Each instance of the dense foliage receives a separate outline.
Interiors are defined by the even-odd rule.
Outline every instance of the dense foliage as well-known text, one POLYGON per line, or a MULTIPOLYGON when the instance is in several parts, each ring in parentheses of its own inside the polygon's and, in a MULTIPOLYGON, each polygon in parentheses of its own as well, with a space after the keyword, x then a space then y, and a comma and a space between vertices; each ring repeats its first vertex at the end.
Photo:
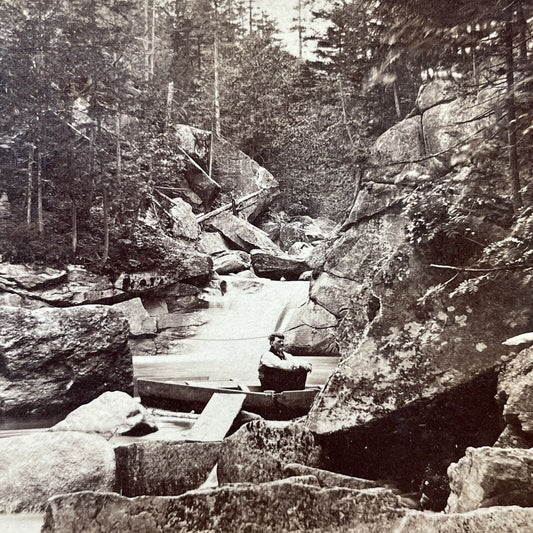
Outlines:
MULTIPOLYGON (((321 22, 315 59, 303 61, 289 54, 277 39, 275 23, 261 12, 261 2, 240 0, 5 0, 0 8, 0 193, 7 192, 11 206, 12 218, 2 226, 0 252, 4 258, 19 261, 81 261, 102 266, 116 258, 119 241, 133 238, 138 218, 152 201, 154 186, 183 186, 187 163, 178 148, 173 125, 183 123, 220 133, 273 172, 282 185, 282 208, 294 214, 327 215, 339 221, 347 214, 365 168, 368 149, 377 136, 410 113, 423 75, 434 72, 453 74, 466 95, 488 86, 503 86, 502 97, 494 101, 494 112, 501 118, 490 142, 466 147, 478 162, 468 173, 450 172, 435 187, 418 188, 404 206, 412 221, 413 240, 430 247, 453 235, 459 246, 476 243, 468 261, 482 261, 498 238, 507 239, 528 204, 531 149, 531 70, 529 45, 531 2, 525 0, 480 2, 410 0, 402 3, 389 0, 300 1, 294 5, 311 11, 321 22)), ((299 37, 311 33, 295 12, 299 37)))

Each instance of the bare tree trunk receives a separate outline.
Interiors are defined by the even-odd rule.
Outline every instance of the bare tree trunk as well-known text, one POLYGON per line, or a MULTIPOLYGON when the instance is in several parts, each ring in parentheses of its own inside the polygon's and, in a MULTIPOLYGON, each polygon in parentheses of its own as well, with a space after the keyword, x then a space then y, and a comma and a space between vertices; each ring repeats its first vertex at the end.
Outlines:
POLYGON ((519 30, 519 41, 520 61, 525 64, 527 61, 528 56, 527 47, 527 32, 528 28, 526 19, 524 14, 523 7, 523 0, 518 0, 517 5, 517 11, 519 30))
POLYGON ((209 157, 208 170, 208 174, 209 178, 212 178, 213 168, 214 157, 214 153, 215 139, 214 132, 211 132, 210 146, 209 157))
POLYGON ((393 82, 392 87, 393 87, 393 91, 395 106, 396 111, 398 120, 399 119, 401 119, 401 111, 399 97, 396 82, 393 82))
POLYGON ((151 37, 151 41, 150 64, 150 79, 153 80, 155 69, 155 25, 156 19, 155 0, 152 0, 152 6, 151 37))
POLYGON ((77 232, 77 210, 75 201, 73 197, 71 197, 71 240, 72 256, 74 260, 76 258, 77 250, 78 233, 77 232))
POLYGON ((504 44, 505 48, 506 80, 507 84, 506 91, 507 129, 508 137, 508 144, 509 164, 513 206, 515 213, 523 206, 520 190, 520 186, 519 167, 517 151, 517 128, 514 81, 513 31, 512 16, 513 5, 511 4, 505 8, 506 19, 505 23, 504 44))
POLYGON ((220 115, 219 85, 219 61, 218 57, 219 35, 218 6, 218 0, 214 0, 215 33, 214 38, 214 100, 213 104, 214 108, 214 125, 213 129, 216 136, 221 136, 220 115))
POLYGON ((121 178, 122 174, 122 162, 121 139, 121 122, 120 113, 117 108, 115 119, 115 123, 116 129, 115 133, 116 137, 116 174, 117 182, 119 182, 121 178))
POLYGON ((340 75, 339 74, 338 79, 339 91, 341 103, 343 122, 345 128, 350 142, 351 152, 352 150, 352 156, 355 149, 355 143, 351 131, 349 124, 346 108, 345 101, 345 97, 342 82, 340 75))
POLYGON ((88 206, 90 212, 92 204, 94 192, 94 184, 95 162, 95 128, 94 124, 91 124, 90 135, 90 142, 89 149, 90 147, 89 170, 89 178, 90 182, 89 185, 88 206))
POLYGON ((145 60, 145 79, 147 82, 150 78, 150 53, 149 36, 150 32, 149 15, 149 0, 145 0, 144 7, 144 29, 143 44, 145 60))
POLYGON ((302 17, 302 0, 298 0, 298 35, 299 55, 299 59, 302 60, 303 54, 303 38, 302 17))
POLYGON ((27 175, 27 189, 26 194, 27 198, 26 213, 26 218, 27 226, 30 227, 31 223, 32 198, 33 194, 33 175, 34 157, 34 153, 35 149, 34 144, 30 145, 28 160, 27 175))
POLYGON ((104 186, 103 191, 103 213, 104 235, 104 244, 102 257, 101 262, 101 266, 105 265, 108 259, 109 255, 109 208, 108 195, 106 186, 104 186))
POLYGON ((41 235, 44 231, 43 213, 42 204, 42 155, 40 150, 38 150, 37 155, 37 201, 38 223, 38 231, 41 235))
POLYGON ((252 34, 253 30, 253 0, 249 0, 249 31, 250 35, 252 34))
POLYGON ((167 98, 166 121, 166 129, 168 130, 172 125, 172 107, 174 95, 174 82, 170 81, 168 84, 167 94, 167 98))

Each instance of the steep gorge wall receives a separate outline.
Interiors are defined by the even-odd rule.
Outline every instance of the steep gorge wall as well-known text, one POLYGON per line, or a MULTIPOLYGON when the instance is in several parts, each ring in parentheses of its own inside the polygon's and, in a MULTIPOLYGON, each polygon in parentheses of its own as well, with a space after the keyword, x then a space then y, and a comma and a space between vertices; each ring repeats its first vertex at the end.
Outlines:
POLYGON ((341 362, 314 405, 306 423, 322 442, 331 468, 356 475, 395 478, 415 489, 428 471, 444 473, 447 465, 463 455, 465 447, 493 444, 500 432, 499 412, 494 399, 499 361, 509 350, 500 344, 507 338, 533 328, 531 280, 517 273, 507 273, 487 282, 476 294, 424 297, 431 288, 450 280, 457 272, 430 267, 431 263, 464 264, 471 252, 467 245, 451 239, 430 253, 414 244, 407 231, 410 221, 402 209, 407 198, 423 184, 437 185, 442 176, 468 171, 468 167, 452 168, 452 163, 466 143, 491 127, 489 91, 482 91, 474 98, 458 98, 451 83, 439 81, 423 88, 417 101, 418 114, 399 123, 380 137, 373 148, 369 165, 353 208, 338 237, 321 256, 319 267, 320 273, 312 283, 309 306, 320 306, 337 317, 336 339, 341 353, 341 362))

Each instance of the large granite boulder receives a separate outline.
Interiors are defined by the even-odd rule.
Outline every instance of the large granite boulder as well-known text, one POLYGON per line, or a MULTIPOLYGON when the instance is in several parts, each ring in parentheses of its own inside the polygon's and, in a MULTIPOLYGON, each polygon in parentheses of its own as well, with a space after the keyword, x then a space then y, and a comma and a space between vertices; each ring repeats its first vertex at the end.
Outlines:
POLYGON ((497 442, 497 446, 528 447, 533 446, 533 346, 519 352, 517 356, 506 362, 504 370, 499 374, 497 400, 503 407, 503 414, 506 424, 505 433, 501 435, 497 442))
POLYGON ((67 280, 67 270, 63 269, 57 269, 49 267, 30 267, 25 265, 5 263, 0 263, 0 282, 6 287, 19 287, 30 291, 38 289, 42 289, 59 283, 67 280))
POLYGON ((58 306, 82 305, 96 303, 110 303, 124 298, 123 292, 114 287, 111 281, 107 276, 95 274, 86 270, 82 265, 69 265, 66 270, 59 270, 48 268, 31 267, 19 265, 2 264, 0 271, 0 290, 18 295, 25 300, 31 300, 41 303, 58 306))
POLYGON ((249 253, 252 249, 259 249, 281 254, 280 248, 273 242, 269 238, 265 232, 243 219, 226 212, 224 212, 209 219, 208 224, 239 249, 249 253))
POLYGON ((128 346, 129 327, 127 321, 117 312, 107 307, 94 305, 69 308, 44 308, 35 310, 7 307, 0 307, 0 347, 2 354, 2 364, 0 368, 0 415, 43 415, 66 414, 75 408, 92 400, 107 390, 117 390, 131 393, 133 376, 131 356, 128 346))
POLYGON ((126 496, 154 495, 163 496, 169 496, 178 495, 197 488, 204 483, 217 462, 220 449, 220 443, 203 443, 197 442, 191 443, 171 441, 145 441, 115 447, 117 466, 117 491, 126 496))
POLYGON ((205 206, 209 206, 215 197, 220 195, 222 203, 228 202, 233 198, 238 199, 257 192, 256 196, 250 200, 241 212, 246 219, 253 220, 270 204, 274 196, 278 191, 278 183, 268 171, 222 137, 217 137, 211 144, 211 132, 185 125, 174 126, 179 144, 189 157, 184 157, 185 176, 190 188, 201 198, 205 206), (210 148, 213 148, 213 171, 211 179, 205 170, 209 168, 210 148))
POLYGON ((285 466, 283 470, 284 474, 288 477, 301 476, 313 476, 317 479, 319 486, 332 488, 335 487, 341 487, 362 490, 360 489, 376 488, 381 486, 376 481, 353 477, 325 470, 296 463, 290 463, 285 466))
POLYGON ((215 179, 221 186, 221 196, 225 202, 233 197, 237 200, 250 194, 258 192, 259 194, 240 211, 245 218, 253 222, 268 206, 279 191, 279 184, 271 173, 223 138, 219 137, 215 140, 214 149, 213 166, 215 179))
POLYGON ((228 245, 220 233, 216 231, 212 232, 202 232, 199 239, 199 250, 204 253, 214 256, 213 255, 226 252, 230 250, 228 245))
POLYGON ((424 141, 427 154, 437 156, 446 163, 450 162, 452 154, 462 148, 464 144, 469 142, 489 127, 494 122, 494 118, 491 114, 497 95, 493 90, 483 90, 475 97, 449 99, 426 110, 422 116, 422 127, 424 134, 424 141))
POLYGON ((157 426, 153 418, 140 403, 125 392, 115 391, 108 391, 89 403, 81 406, 68 414, 66 418, 52 427, 49 431, 76 431, 99 434, 107 438, 117 435, 143 435, 157 430, 157 426))
POLYGON ((458 85, 451 80, 446 80, 436 79, 421 86, 415 104, 420 114, 437 105, 449 102, 457 98, 458 94, 458 85))
POLYGON ((284 333, 285 337, 285 343, 287 351, 294 355, 303 356, 315 355, 316 356, 333 356, 338 355, 338 348, 336 338, 336 328, 338 324, 337 317, 315 302, 312 301, 297 309, 291 318, 284 333))
POLYGON ((111 307, 125 316, 128 321, 130 328, 130 335, 133 337, 142 337, 155 335, 157 331, 157 318, 149 314, 143 305, 141 298, 138 297, 115 304, 111 307))
POLYGON ((59 494, 84 490, 107 491, 113 490, 115 483, 115 458, 113 448, 103 437, 76 432, 49 433, 43 432, 18 437, 0 438, 0 480, 0 512, 41 511, 50 497, 59 494))
POLYGON ((128 293, 143 293, 162 289, 180 282, 197 278, 207 278, 210 274, 212 270, 212 261, 210 257, 187 248, 175 248, 172 257, 167 258, 168 263, 163 270, 153 270, 121 273, 114 284, 116 288, 128 293))
POLYGON ((250 268, 251 266, 251 262, 250 255, 243 251, 233 250, 218 254, 213 257, 213 270, 218 274, 224 275, 225 274, 237 273, 250 268))
POLYGON ((196 241, 200 237, 201 229, 191 208, 190 204, 179 198, 173 198, 172 201, 173 204, 170 210, 173 220, 172 234, 178 238, 183 238, 190 241, 196 241))
POLYGON ((513 533, 530 533, 533 520, 533 508, 509 507, 494 507, 486 509, 481 509, 466 513, 457 513, 451 514, 420 512, 409 512, 398 528, 393 533, 513 533))
POLYGON ((309 270, 309 266, 305 261, 301 260, 296 257, 287 255, 283 253, 273 253, 269 251, 257 250, 252 250, 251 255, 251 261, 254 271, 257 276, 277 280, 283 278, 287 280, 298 280, 301 274, 309 270))
POLYGON ((448 469, 451 491, 446 510, 451 513, 466 512, 483 507, 516 505, 524 507, 533 507, 533 449, 516 449, 483 447, 481 448, 468 448, 464 457, 457 463, 452 464, 448 469))
POLYGON ((312 434, 301 425, 261 421, 253 421, 240 428, 237 432, 223 441, 218 466, 218 475, 220 483, 252 482, 259 483, 284 478, 283 466, 290 463, 299 463, 310 466, 320 466, 320 451, 312 434))
POLYGON ((323 276, 334 276, 360 284, 361 291, 350 293, 341 326, 336 333, 343 359, 312 407, 308 421, 310 429, 318 435, 330 462, 328 467, 361 476, 401 479, 414 490, 423 479, 429 461, 444 476, 448 465, 461 457, 467 445, 480 446, 493 444, 500 432, 499 410, 494 399, 500 359, 509 349, 501 346, 501 342, 523 328, 531 315, 531 291, 525 288, 523 276, 512 273, 504 274, 496 280, 488 281, 478 293, 457 295, 453 298, 424 298, 431 288, 448 280, 450 276, 427 266, 428 262, 407 239, 404 231, 405 223, 401 216, 390 214, 348 229, 327 254, 323 276))
POLYGON ((230 485, 212 489, 188 492, 180 496, 163 498, 153 496, 129 499, 117 494, 102 494, 87 492, 56 497, 51 500, 47 509, 42 533, 129 533, 133 531, 143 531, 152 533, 175 532, 203 532, 232 533, 238 531, 257 533, 297 532, 310 531, 329 533, 344 531, 357 531, 367 533, 377 533, 392 532, 405 514, 405 509, 401 508, 397 497, 387 490, 381 489, 356 490, 347 488, 322 488, 289 479, 284 481, 257 485, 245 484, 230 485))

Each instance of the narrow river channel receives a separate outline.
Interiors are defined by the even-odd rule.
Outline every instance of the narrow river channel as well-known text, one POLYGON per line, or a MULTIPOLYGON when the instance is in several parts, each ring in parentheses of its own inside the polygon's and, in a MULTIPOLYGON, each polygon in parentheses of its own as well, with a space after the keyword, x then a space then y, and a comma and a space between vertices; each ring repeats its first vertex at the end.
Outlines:
MULTIPOLYGON (((225 290, 220 290, 218 282, 204 291, 203 297, 210 305, 200 312, 205 323, 198 327, 193 337, 175 342, 172 354, 166 355, 133 357, 134 376, 170 379, 198 378, 216 380, 236 379, 248 384, 258 383, 257 370, 261 353, 269 348, 268 335, 274 331, 283 331, 297 308, 306 302, 310 283, 301 281, 288 282, 235 276, 225 276, 221 278, 225 290)), ((0 515, 0 531, 7 533, 39 533, 44 515, 40 514, 0 515)), ((22 420, 0 420, 0 438, 25 434, 41 430, 54 424, 58 420, 43 419, 30 421, 22 420)), ((336 365, 338 357, 308 357, 314 368, 308 379, 308 385, 324 384, 336 365)))
MULTIPOLYGON (((199 378, 215 380, 235 379, 250 384, 258 383, 257 372, 260 354, 269 348, 268 334, 285 329, 294 311, 308 300, 309 283, 304 281, 275 281, 259 278, 248 279, 237 276, 224 276, 220 279, 225 285, 224 295, 218 288, 208 289, 205 293, 205 298, 209 303, 209 308, 204 311, 206 323, 199 327, 194 337, 177 343, 175 354, 161 356, 134 356, 134 371, 136 377, 166 378, 170 379, 199 378)), ((337 359, 329 357, 312 357, 313 370, 308 380, 308 384, 323 384, 336 365, 337 359)))

